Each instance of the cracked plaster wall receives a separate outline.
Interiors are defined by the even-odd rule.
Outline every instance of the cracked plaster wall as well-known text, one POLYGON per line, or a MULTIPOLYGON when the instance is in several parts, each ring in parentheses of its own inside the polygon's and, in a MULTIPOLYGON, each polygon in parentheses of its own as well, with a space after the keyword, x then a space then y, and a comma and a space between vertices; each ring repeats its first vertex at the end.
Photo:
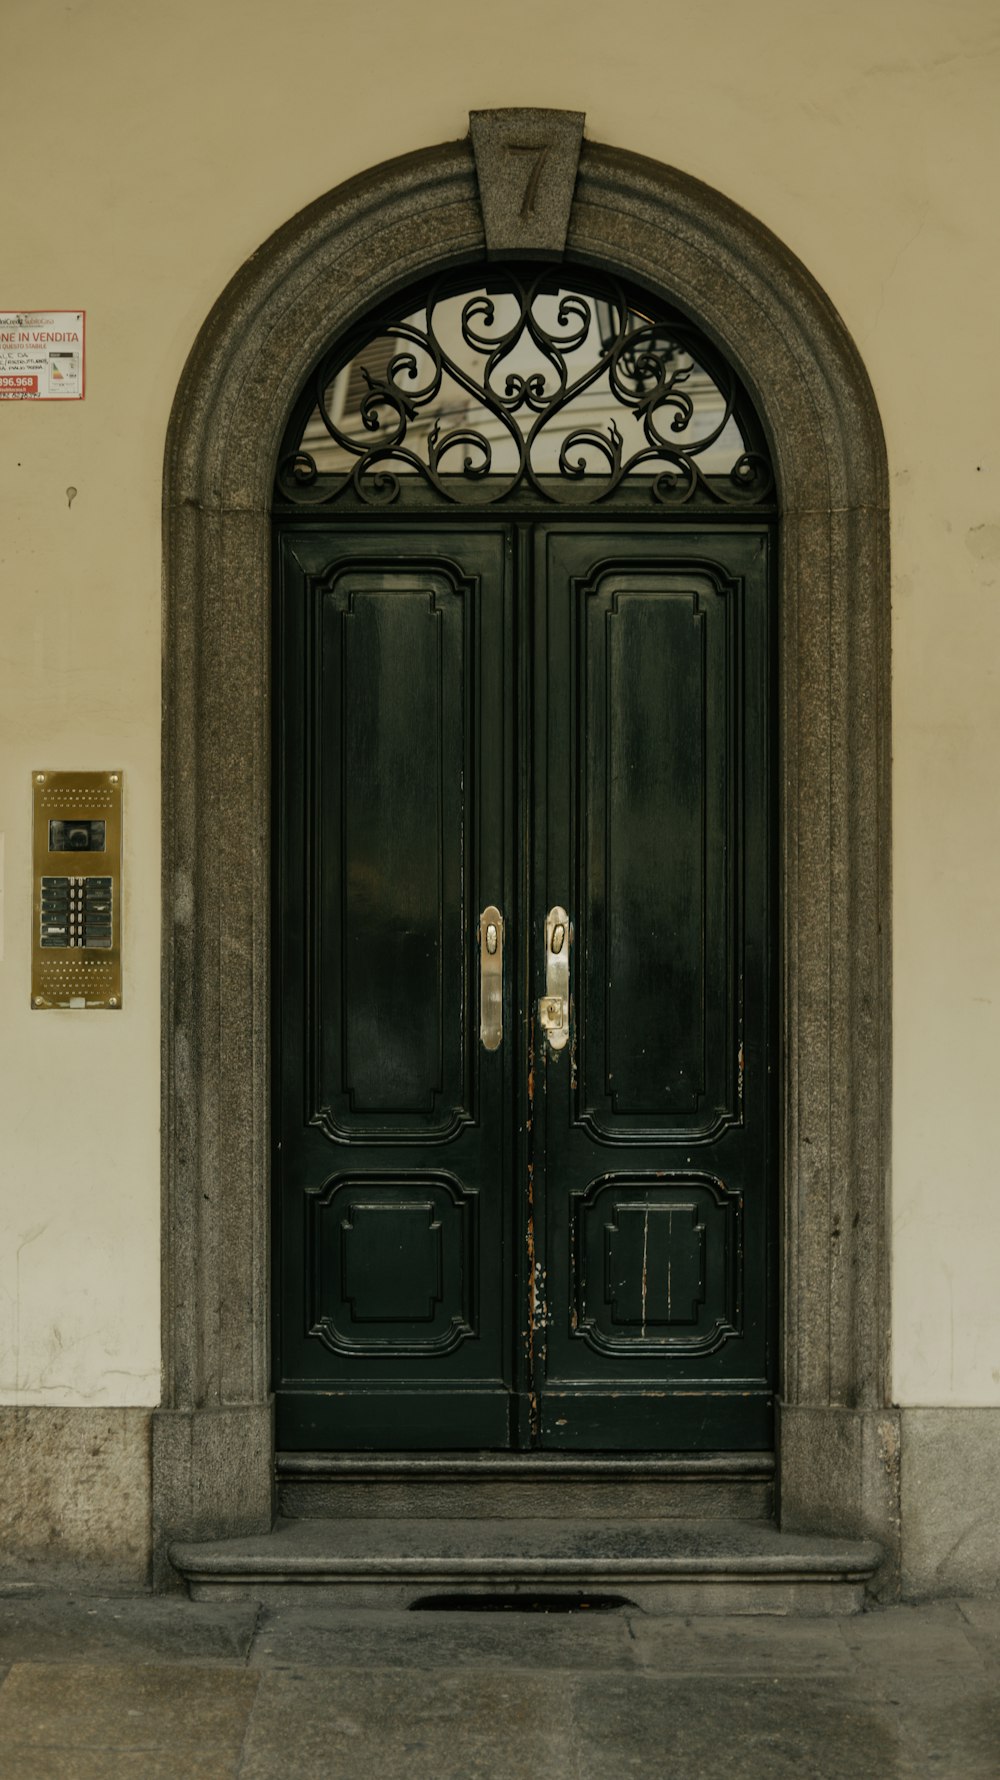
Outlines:
POLYGON ((888 441, 893 498, 895 838, 894 1382, 898 1401, 918 1405, 1000 1404, 1000 1304, 995 1283, 1000 1210, 992 1117, 1000 1019, 998 744, 1000 740, 1000 484, 995 177, 1000 146, 1000 21, 991 0, 854 0, 806 9, 796 0, 665 11, 658 0, 635 0, 621 28, 592 0, 564 9, 511 0, 484 56, 483 17, 458 0, 347 9, 301 0, 276 34, 264 0, 138 8, 123 0, 7 0, 0 91, 7 144, 20 144, 0 192, 1 304, 88 308, 88 396, 81 405, 0 404, 0 830, 6 834, 6 916, 0 994, 0 1402, 65 1405, 153 1405, 159 1394, 159 1160, 158 1137, 160 493, 166 421, 185 357, 214 299, 267 234, 327 187, 392 155, 464 133, 468 108, 541 104, 586 110, 589 135, 683 167, 744 205, 802 258, 845 318, 873 378, 888 441), (29 771, 74 765, 125 769, 125 1007, 118 1015, 32 1014, 28 1008, 29 771))

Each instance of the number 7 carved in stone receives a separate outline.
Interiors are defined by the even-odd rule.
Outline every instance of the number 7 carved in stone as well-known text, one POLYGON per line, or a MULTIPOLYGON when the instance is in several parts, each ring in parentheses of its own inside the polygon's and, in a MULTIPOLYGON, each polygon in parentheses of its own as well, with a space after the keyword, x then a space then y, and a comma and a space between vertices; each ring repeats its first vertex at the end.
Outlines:
POLYGON ((530 168, 519 215, 525 219, 533 214, 543 168, 552 147, 551 143, 531 144, 507 143, 508 152, 517 155, 533 156, 534 160, 530 168))

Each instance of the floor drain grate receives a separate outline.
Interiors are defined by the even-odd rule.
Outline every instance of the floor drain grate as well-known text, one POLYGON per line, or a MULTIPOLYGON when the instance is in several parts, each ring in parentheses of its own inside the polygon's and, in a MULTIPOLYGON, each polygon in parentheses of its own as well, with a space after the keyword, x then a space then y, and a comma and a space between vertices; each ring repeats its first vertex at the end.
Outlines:
POLYGON ((634 1608, 635 1604, 623 1596, 598 1594, 523 1593, 519 1594, 459 1594, 426 1595, 410 1603, 409 1611, 504 1612, 539 1613, 611 1612, 627 1608, 634 1608))

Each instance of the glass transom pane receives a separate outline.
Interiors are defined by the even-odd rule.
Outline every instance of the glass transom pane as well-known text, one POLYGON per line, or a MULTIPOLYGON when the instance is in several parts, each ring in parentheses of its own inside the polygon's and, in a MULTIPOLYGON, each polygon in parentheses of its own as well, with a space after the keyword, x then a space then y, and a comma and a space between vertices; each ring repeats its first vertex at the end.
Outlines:
POLYGON ((759 424, 735 374, 693 325, 654 299, 638 299, 610 278, 558 268, 522 273, 492 269, 462 283, 443 278, 322 361, 285 440, 278 475, 278 499, 309 504, 353 497, 367 504, 407 503, 417 490, 454 502, 489 504, 517 491, 569 506, 607 499, 621 490, 664 506, 706 498, 744 506, 770 497, 774 484, 759 424))

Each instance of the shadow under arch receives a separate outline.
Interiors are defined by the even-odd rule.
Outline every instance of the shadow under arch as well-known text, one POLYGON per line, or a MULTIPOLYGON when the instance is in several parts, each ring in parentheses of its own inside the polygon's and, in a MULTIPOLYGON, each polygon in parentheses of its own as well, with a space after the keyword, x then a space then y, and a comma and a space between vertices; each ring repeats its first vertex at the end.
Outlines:
MULTIPOLYGON (((808 271, 768 230, 729 200, 687 175, 621 149, 584 142, 570 215, 565 257, 633 278, 694 317, 742 377, 767 431, 780 494, 780 796, 783 1050, 780 1509, 785 1528, 871 1534, 884 1543, 888 1588, 898 1565, 898 1417, 888 1406, 889 1309, 888 1186, 890 1098, 889 603, 887 476, 883 435, 869 379, 843 323, 808 271)), ((472 145, 466 139, 382 164, 320 198, 273 235, 234 277, 201 330, 182 376, 169 425, 164 477, 163 1402, 153 1421, 154 1574, 166 1580, 168 1541, 263 1531, 271 1522, 273 1483, 269 1315, 269 780, 270 506, 278 445, 296 395, 327 342, 388 296, 427 273, 484 259, 484 227, 472 145)))

